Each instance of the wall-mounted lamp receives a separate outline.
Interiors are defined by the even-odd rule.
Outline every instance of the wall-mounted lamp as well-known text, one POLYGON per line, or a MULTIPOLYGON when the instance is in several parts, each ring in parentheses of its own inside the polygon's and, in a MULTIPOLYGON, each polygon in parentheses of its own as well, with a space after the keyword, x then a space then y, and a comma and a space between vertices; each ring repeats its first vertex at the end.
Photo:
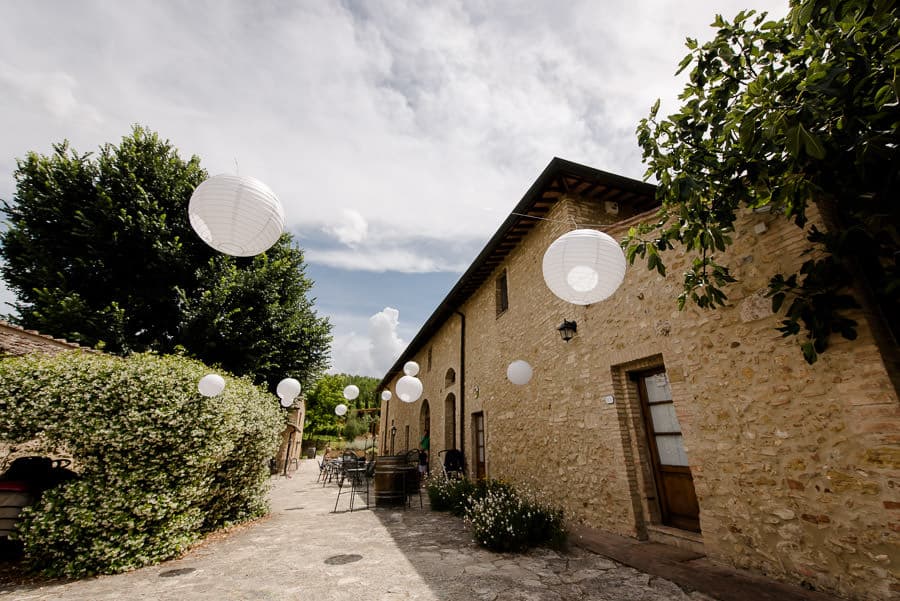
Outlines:
POLYGON ((561 325, 557 328, 563 340, 567 342, 572 339, 577 331, 577 323, 574 321, 564 320, 561 325))

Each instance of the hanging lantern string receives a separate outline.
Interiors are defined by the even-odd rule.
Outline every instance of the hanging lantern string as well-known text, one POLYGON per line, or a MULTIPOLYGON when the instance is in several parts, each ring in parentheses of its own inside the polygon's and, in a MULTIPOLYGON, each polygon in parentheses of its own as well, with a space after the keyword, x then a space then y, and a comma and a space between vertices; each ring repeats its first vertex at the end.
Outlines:
POLYGON ((604 231, 599 228, 607 228, 613 224, 608 223, 600 224, 578 224, 575 220, 573 216, 569 216, 569 218, 564 220, 562 219, 551 219, 525 214, 514 212, 509 213, 512 215, 538 220, 569 225, 577 229, 580 227, 585 228, 599 229, 600 231, 604 231))

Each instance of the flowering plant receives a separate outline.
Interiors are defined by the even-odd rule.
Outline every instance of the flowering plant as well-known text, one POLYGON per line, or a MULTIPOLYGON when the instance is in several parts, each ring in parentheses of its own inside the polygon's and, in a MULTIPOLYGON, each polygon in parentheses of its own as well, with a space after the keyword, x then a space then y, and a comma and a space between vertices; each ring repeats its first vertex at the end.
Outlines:
POLYGON ((529 493, 523 495, 507 484, 495 481, 487 481, 477 494, 470 496, 464 518, 472 527, 475 540, 480 544, 494 551, 521 551, 529 547, 544 544, 555 546, 562 545, 567 537, 563 522, 563 512, 537 500, 533 494, 529 493))
POLYGON ((481 480, 475 483, 465 478, 449 479, 438 473, 429 477, 426 483, 432 510, 449 511, 464 518, 472 527, 474 537, 479 544, 496 551, 520 551, 532 546, 543 545, 560 546, 566 541, 566 531, 563 524, 563 512, 549 504, 540 500, 537 495, 529 490, 517 491, 511 484, 498 480, 481 480))
POLYGON ((429 497, 431 509, 438 511, 448 511, 456 515, 464 515, 468 498, 476 488, 472 482, 465 478, 447 478, 444 474, 435 472, 426 479, 426 488, 429 497))

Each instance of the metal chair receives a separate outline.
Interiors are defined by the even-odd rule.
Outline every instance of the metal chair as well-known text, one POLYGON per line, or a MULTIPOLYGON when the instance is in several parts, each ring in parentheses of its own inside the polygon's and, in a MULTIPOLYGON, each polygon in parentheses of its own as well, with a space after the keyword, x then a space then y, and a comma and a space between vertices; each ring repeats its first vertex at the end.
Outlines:
POLYGON ((317 464, 319 468, 319 473, 316 482, 318 482, 324 478, 326 473, 326 460, 324 454, 323 455, 321 461, 317 460, 317 464))
POLYGON ((336 512, 341 496, 349 493, 350 497, 349 510, 351 513, 354 509, 354 500, 356 496, 364 493, 366 500, 366 508, 369 508, 369 480, 367 476, 367 468, 364 466, 359 466, 357 461, 345 461, 337 476, 338 480, 338 492, 333 513, 336 512), (344 488, 349 488, 349 491, 345 491, 344 488))
POLYGON ((420 472, 418 471, 419 461, 419 450, 411 450, 406 455, 406 459, 407 465, 404 471, 404 487, 407 507, 411 507, 411 496, 418 494, 420 502, 420 508, 423 507, 420 472))
POLYGON ((439 456, 442 470, 445 477, 449 479, 452 478, 464 478, 464 457, 462 451, 455 449, 447 449, 439 452, 439 456))

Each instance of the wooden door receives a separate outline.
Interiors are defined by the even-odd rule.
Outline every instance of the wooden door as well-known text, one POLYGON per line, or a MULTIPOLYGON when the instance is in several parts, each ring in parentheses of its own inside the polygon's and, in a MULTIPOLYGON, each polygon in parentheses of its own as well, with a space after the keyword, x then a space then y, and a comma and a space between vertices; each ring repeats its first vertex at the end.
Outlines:
POLYGON ((476 479, 486 479, 485 437, 485 422, 483 412, 473 414, 473 432, 475 440, 476 479))
POLYGON ((699 507, 679 422, 676 415, 669 382, 664 369, 637 375, 650 452, 663 524, 700 533, 699 507))

